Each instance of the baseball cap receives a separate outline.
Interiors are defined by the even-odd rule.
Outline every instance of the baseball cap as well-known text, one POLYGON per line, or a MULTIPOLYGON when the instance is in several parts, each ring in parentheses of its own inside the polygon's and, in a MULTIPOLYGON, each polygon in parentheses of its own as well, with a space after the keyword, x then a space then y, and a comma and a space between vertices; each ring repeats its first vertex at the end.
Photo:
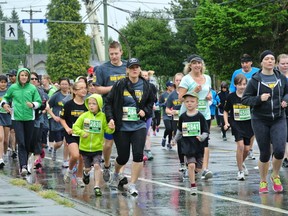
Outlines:
POLYGON ((184 94, 183 97, 184 98, 188 96, 195 97, 195 98, 199 98, 198 94, 195 92, 188 92, 184 94))
POLYGON ((5 75, 10 76, 16 76, 17 75, 17 71, 14 69, 11 70, 5 75))
POLYGON ((188 64, 189 63, 193 61, 202 62, 203 60, 199 55, 194 54, 190 55, 187 59, 188 64))
POLYGON ((166 83, 166 87, 173 86, 174 85, 172 81, 167 81, 166 83))
POLYGON ((141 65, 139 59, 135 58, 130 58, 127 62, 127 66, 125 67, 129 68, 134 65, 142 66, 141 65))

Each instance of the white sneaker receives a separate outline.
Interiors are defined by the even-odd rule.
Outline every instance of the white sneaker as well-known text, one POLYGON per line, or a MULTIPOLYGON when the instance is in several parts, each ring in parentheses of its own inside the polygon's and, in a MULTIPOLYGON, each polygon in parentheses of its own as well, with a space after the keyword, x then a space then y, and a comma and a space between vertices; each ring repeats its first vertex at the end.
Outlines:
POLYGON ((67 169, 63 177, 63 179, 65 183, 69 183, 71 180, 72 176, 72 172, 70 171, 68 170, 70 169, 67 169))
POLYGON ((111 181, 109 183, 109 187, 115 189, 119 188, 118 187, 119 181, 119 174, 117 175, 116 176, 114 172, 112 175, 111 181))
POLYGON ((251 160, 255 160, 256 159, 253 153, 253 150, 250 150, 248 153, 248 158, 251 160))
POLYGON ((69 160, 64 160, 62 164, 63 169, 64 168, 68 168, 69 166, 69 160))
POLYGON ((191 195, 197 195, 197 187, 195 186, 196 187, 191 187, 190 192, 191 195))
POLYGON ((135 184, 128 184, 128 188, 127 186, 128 190, 129 193, 131 194, 129 195, 136 196, 138 195, 138 192, 136 188, 135 184))
POLYGON ((243 171, 238 171, 238 173, 237 180, 242 181, 246 180, 245 179, 245 176, 243 171))
POLYGON ((244 163, 242 164, 244 175, 247 176, 249 175, 249 172, 245 164, 244 163))
POLYGON ((82 188, 86 186, 85 185, 81 177, 78 177, 76 178, 77 186, 82 188))

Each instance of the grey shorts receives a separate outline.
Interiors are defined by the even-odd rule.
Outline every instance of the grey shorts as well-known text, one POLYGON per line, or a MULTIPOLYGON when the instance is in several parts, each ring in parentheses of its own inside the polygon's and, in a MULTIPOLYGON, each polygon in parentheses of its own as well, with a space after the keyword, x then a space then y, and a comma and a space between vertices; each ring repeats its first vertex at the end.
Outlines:
POLYGON ((196 157, 198 158, 194 157, 187 157, 186 155, 187 164, 191 163, 195 163, 196 168, 198 169, 202 169, 203 161, 203 157, 196 157))
POLYGON ((92 152, 84 152, 80 150, 80 154, 82 155, 85 168, 92 168, 90 167, 95 165, 93 164, 98 164, 100 166, 102 159, 102 151, 92 152))

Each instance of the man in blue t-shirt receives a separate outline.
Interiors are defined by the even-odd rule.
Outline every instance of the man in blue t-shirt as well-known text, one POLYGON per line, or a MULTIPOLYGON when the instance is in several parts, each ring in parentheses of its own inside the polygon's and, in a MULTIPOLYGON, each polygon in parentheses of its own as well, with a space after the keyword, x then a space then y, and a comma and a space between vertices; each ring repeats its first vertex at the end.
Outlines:
MULTIPOLYGON (((113 42, 109 44, 109 48, 108 49, 110 61, 104 63, 96 68, 96 83, 95 89, 97 93, 102 95, 104 102, 106 96, 111 90, 114 83, 119 80, 126 77, 126 69, 127 61, 121 60, 123 52, 121 44, 117 41, 113 41, 113 42)), ((104 166, 103 169, 103 178, 107 183, 110 178, 110 166, 111 168, 110 159, 112 149, 113 141, 114 143, 113 135, 109 134, 104 134, 105 139, 105 143, 103 147, 104 166)), ((120 185, 127 184, 128 182, 127 178, 122 174, 124 166, 120 174, 120 185)), ((103 108, 105 110, 105 103, 103 108)))
POLYGON ((235 77, 239 74, 243 74, 247 79, 248 81, 251 79, 252 75, 258 71, 259 71, 259 68, 253 67, 252 68, 253 61, 252 63, 252 58, 251 56, 247 54, 243 54, 241 58, 240 57, 241 63, 241 68, 237 70, 235 70, 232 76, 230 84, 229 91, 231 93, 236 91, 236 86, 235 88, 234 81, 235 77))
MULTIPOLYGON (((229 93, 231 93, 236 92, 236 88, 234 84, 234 80, 237 75, 239 74, 243 74, 247 79, 248 82, 256 72, 260 70, 259 68, 253 67, 252 68, 253 61, 252 63, 252 58, 251 56, 247 54, 243 54, 241 58, 240 57, 241 63, 241 68, 235 71, 234 72, 232 76, 229 89, 229 93)), ((248 156, 249 159, 255 160, 255 158, 253 152, 253 148, 254 138, 251 138, 250 149, 248 156)))

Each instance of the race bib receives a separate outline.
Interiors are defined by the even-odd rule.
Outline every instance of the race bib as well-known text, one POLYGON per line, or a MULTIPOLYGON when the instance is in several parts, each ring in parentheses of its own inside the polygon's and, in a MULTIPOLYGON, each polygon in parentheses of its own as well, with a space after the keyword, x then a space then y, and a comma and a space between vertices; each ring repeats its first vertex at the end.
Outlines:
POLYGON ((179 110, 175 110, 175 114, 173 116, 173 120, 178 121, 179 119, 179 110))
POLYGON ((251 115, 250 108, 251 107, 240 104, 234 104, 233 106, 234 116, 234 120, 237 121, 242 121, 249 120, 251 119, 251 115))
POLYGON ((203 112, 205 112, 207 105, 207 101, 205 100, 199 100, 198 103, 198 111, 203 112))
POLYGON ((201 134, 200 122, 183 122, 182 125, 182 135, 183 137, 200 136, 201 134))
POLYGON ((123 113, 122 120, 125 121, 138 121, 140 119, 137 113, 136 107, 123 107, 123 113))
POLYGON ((91 133, 101 133, 102 127, 102 122, 100 120, 84 119, 84 131, 91 133))

